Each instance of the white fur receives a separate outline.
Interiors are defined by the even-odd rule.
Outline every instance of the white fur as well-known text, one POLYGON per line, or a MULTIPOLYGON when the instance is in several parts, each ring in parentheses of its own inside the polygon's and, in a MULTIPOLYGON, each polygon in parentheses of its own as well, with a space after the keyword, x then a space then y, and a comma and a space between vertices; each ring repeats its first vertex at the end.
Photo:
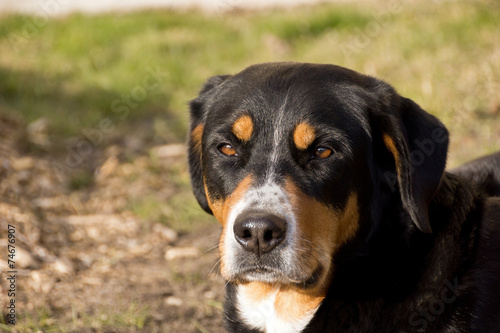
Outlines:
POLYGON ((270 165, 269 170, 266 171, 266 177, 269 182, 275 176, 275 169, 279 162, 279 152, 282 146, 287 144, 283 139, 287 137, 284 131, 286 127, 283 124, 285 116, 285 112, 288 99, 288 92, 283 102, 283 104, 277 112, 277 118, 273 126, 274 126, 273 139, 272 150, 270 154, 270 165))
POLYGON ((256 303, 251 301, 246 294, 245 286, 239 286, 237 293, 237 302, 236 306, 240 316, 245 324, 252 328, 259 329, 267 333, 298 333, 303 330, 313 317, 317 309, 316 308, 306 313, 304 317, 293 320, 285 320, 279 317, 275 310, 274 304, 277 294, 277 290, 260 302, 256 303))
POLYGON ((296 220, 288 196, 282 187, 271 181, 267 181, 263 186, 250 188, 244 195, 242 199, 231 209, 226 226, 226 232, 224 241, 225 247, 225 262, 230 271, 232 271, 231 267, 236 264, 235 261, 236 252, 241 250, 241 245, 236 241, 233 230, 234 223, 238 216, 245 210, 250 209, 262 210, 272 214, 284 217, 287 222, 287 229, 286 238, 287 250, 282 252, 282 260, 288 265, 292 265, 296 262, 295 257, 297 255, 293 249, 293 244, 295 244, 296 232, 296 220))

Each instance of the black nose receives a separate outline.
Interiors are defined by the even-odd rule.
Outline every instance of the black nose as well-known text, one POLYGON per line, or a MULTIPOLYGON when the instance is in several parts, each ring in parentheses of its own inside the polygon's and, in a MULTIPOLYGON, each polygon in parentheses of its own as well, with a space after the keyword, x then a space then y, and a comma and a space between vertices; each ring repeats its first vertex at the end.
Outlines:
POLYGON ((234 231, 235 237, 239 244, 246 250, 259 255, 270 252, 272 250, 284 240, 286 233, 286 222, 283 218, 273 215, 257 211, 249 211, 240 215, 236 220, 234 226, 234 231))

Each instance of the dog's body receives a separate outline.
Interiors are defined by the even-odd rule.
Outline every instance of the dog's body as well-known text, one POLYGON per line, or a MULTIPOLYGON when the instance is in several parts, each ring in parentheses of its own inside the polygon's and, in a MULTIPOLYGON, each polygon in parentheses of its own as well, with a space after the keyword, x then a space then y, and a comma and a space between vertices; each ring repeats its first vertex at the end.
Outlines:
POLYGON ((209 79, 197 99, 191 102, 190 169, 194 192, 200 205, 219 220, 223 227, 220 243, 222 276, 228 281, 225 308, 226 329, 230 332, 500 332, 500 199, 489 198, 467 179, 444 172, 449 133, 439 121, 410 100, 399 96, 388 84, 337 66, 287 63, 254 65, 235 76, 220 76, 209 79))
POLYGON ((485 191, 488 196, 500 196, 500 152, 481 157, 460 166, 449 171, 452 173, 468 179, 472 181, 485 191))

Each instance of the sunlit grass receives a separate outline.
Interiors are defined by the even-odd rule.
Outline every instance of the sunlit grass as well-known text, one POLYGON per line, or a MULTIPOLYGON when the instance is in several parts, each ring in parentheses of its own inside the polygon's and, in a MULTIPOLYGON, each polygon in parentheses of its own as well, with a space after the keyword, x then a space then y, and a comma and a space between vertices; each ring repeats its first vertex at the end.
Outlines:
POLYGON ((48 307, 42 307, 38 309, 35 314, 23 313, 17 321, 16 326, 12 326, 0 324, 0 329, 4 332, 10 332, 10 331, 23 333, 34 332, 73 332, 91 328, 94 331, 105 332, 110 331, 131 331, 138 332, 143 329, 147 321, 151 316, 149 307, 133 302, 121 310, 112 308, 108 309, 98 309, 92 314, 84 312, 72 311, 73 318, 63 323, 57 318, 57 314, 48 307))
POLYGON ((141 219, 152 222, 158 222, 170 227, 179 232, 192 232, 202 227, 207 225, 208 215, 200 209, 190 190, 182 190, 176 195, 165 201, 159 199, 153 195, 149 195, 144 197, 129 200, 129 205, 132 212, 141 219))
POLYGON ((183 141, 188 121, 186 102, 195 96, 200 85, 209 75, 233 73, 254 62, 289 60, 296 61, 334 63, 383 78, 392 84, 403 94, 414 99, 425 108, 442 119, 454 134, 453 147, 461 155, 469 154, 469 148, 457 143, 463 135, 474 135, 482 147, 474 153, 488 152, 499 148, 490 119, 489 114, 497 115, 500 53, 498 38, 499 4, 487 1, 471 2, 395 3, 380 2, 325 5, 295 10, 258 12, 218 12, 212 15, 195 12, 150 11, 130 14, 86 16, 74 15, 41 23, 28 16, 3 17, 0 32, 0 111, 22 113, 29 122, 44 116, 50 120, 51 135, 55 137, 79 136, 84 128, 93 128, 105 117, 110 117, 115 125, 132 124, 139 118, 148 117, 164 119, 168 124, 162 128, 175 134, 168 138, 183 141), (151 72, 156 72, 161 82, 152 89, 142 89, 151 72), (26 34, 27 21, 33 25, 26 34))

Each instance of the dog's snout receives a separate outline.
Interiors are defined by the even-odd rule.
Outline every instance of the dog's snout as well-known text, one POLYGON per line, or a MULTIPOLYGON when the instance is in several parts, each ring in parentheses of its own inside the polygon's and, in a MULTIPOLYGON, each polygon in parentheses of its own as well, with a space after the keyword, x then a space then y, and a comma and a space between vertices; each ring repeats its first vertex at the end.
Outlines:
POLYGON ((285 237, 287 228, 286 221, 282 218, 275 215, 265 213, 256 211, 251 211, 244 213, 237 218, 234 225, 234 235, 239 244, 246 250, 259 255, 267 253, 271 251, 283 241, 285 237))

